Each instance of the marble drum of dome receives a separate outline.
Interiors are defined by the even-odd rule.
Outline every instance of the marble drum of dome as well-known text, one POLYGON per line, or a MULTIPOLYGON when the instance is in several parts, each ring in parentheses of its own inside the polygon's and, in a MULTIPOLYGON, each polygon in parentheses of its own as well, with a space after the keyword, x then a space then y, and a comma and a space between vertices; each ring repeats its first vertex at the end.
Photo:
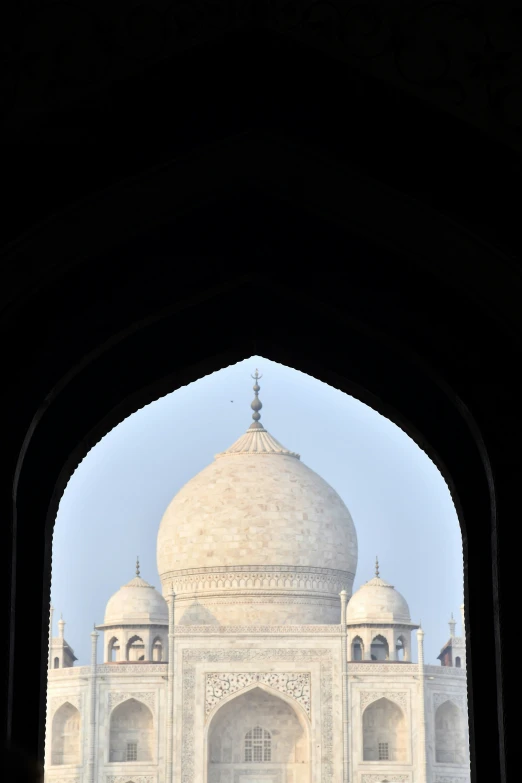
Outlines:
POLYGON ((259 377, 256 370, 253 423, 244 435, 183 487, 168 506, 160 525, 157 542, 157 563, 165 598, 173 591, 176 595, 176 624, 265 625, 340 623, 339 592, 344 589, 351 595, 357 560, 357 538, 352 518, 342 499, 329 484, 301 462, 299 455, 284 448, 260 424, 259 377))

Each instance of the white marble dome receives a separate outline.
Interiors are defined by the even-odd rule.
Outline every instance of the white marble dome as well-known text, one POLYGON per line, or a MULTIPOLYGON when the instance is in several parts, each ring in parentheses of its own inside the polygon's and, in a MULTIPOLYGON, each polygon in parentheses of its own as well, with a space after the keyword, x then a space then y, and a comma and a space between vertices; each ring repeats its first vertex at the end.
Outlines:
POLYGON ((120 588, 109 600, 106 607, 104 622, 104 626, 147 625, 158 625, 168 624, 168 607, 164 598, 157 590, 138 575, 129 582, 120 588))
POLYGON ((411 625, 411 619, 408 604, 402 595, 390 584, 376 576, 356 591, 348 602, 346 618, 348 624, 367 624, 374 623, 411 625))
POLYGON ((169 505, 162 519, 157 540, 157 564, 165 596, 172 590, 176 593, 177 621, 193 624, 330 623, 340 621, 339 592, 344 589, 351 593, 357 562, 357 539, 353 520, 342 499, 331 486, 301 461, 299 456, 280 445, 254 417, 254 422, 244 435, 183 487, 169 505))

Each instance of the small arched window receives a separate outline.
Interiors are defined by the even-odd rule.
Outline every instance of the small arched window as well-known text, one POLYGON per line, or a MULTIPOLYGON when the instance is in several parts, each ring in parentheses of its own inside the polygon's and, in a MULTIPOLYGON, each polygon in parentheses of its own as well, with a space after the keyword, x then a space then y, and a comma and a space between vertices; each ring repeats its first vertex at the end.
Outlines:
POLYGON ((59 668, 59 659, 60 658, 56 657, 54 659, 54 668, 57 669, 59 668))
POLYGON ((245 737, 245 762, 271 762, 271 733, 258 726, 248 731, 245 737))
POLYGON ((455 662, 456 668, 461 668, 461 659, 460 657, 456 657, 456 661, 455 662))

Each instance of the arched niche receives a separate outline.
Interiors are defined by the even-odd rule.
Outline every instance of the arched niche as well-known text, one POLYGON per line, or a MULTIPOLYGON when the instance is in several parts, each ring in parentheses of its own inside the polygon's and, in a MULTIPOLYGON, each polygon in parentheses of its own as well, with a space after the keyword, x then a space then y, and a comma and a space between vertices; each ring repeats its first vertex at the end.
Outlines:
POLYGON ((407 727, 405 715, 399 706, 387 698, 380 698, 367 706, 362 716, 363 730, 363 761, 402 762, 407 762, 407 727))
POLYGON ((134 761, 141 762, 153 760, 154 725, 152 713, 148 706, 136 699, 130 698, 115 707, 110 716, 109 757, 109 762, 125 763, 134 761))
POLYGON ((51 732, 51 765, 77 765, 81 763, 81 716, 79 710, 67 701, 58 708, 53 717, 51 732))
POLYGON ((435 759, 437 763, 456 764, 466 764, 466 739, 462 711, 451 700, 447 700, 438 707, 435 714, 435 759))
POLYGON ((270 770, 276 775, 283 775, 285 779, 293 774, 294 783, 311 783, 311 753, 308 721, 299 707, 268 687, 255 686, 230 698, 215 710, 211 717, 207 732, 206 765, 207 783, 216 777, 221 767, 238 773, 247 765, 253 781, 270 770))

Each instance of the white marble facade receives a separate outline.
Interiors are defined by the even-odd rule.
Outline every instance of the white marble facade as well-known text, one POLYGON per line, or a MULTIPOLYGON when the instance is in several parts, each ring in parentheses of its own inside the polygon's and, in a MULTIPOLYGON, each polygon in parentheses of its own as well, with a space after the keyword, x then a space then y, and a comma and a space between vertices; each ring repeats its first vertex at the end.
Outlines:
POLYGON ((65 640, 63 620, 50 646, 46 738, 46 783, 440 783, 469 783, 465 649, 452 621, 440 668, 423 664, 423 632, 411 620, 406 600, 378 574, 351 596, 358 558, 355 525, 343 501, 331 487, 280 444, 260 424, 259 384, 256 376, 253 423, 246 433, 178 493, 163 516, 158 535, 158 564, 162 595, 137 574, 108 601, 104 622, 93 631, 91 664, 74 667, 75 655, 65 640), (412 662, 412 632, 417 631, 418 664, 412 662), (103 662, 97 659, 98 635, 103 632, 103 662))

